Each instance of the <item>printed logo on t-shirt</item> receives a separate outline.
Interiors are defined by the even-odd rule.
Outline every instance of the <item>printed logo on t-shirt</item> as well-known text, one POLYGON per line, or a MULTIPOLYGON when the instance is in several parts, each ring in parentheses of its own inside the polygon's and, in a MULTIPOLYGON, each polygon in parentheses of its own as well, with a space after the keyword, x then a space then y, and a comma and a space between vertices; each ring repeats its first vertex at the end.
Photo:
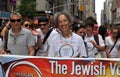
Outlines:
POLYGON ((92 43, 88 42, 87 43, 86 42, 88 51, 92 51, 92 50, 94 47, 92 43))
POLYGON ((62 57, 72 57, 74 54, 74 50, 72 46, 73 45, 67 44, 65 44, 61 46, 59 50, 59 55, 62 57))

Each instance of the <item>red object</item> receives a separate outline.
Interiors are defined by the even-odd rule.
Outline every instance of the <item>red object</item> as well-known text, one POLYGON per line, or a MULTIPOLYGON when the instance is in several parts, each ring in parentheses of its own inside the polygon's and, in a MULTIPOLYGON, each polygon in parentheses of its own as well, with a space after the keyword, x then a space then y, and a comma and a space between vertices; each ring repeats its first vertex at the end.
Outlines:
POLYGON ((96 36, 98 34, 98 30, 94 30, 93 32, 96 36))
POLYGON ((98 24, 94 24, 94 27, 97 28, 98 28, 98 24))
POLYGON ((34 21, 34 24, 38 25, 38 20, 36 18, 34 21))

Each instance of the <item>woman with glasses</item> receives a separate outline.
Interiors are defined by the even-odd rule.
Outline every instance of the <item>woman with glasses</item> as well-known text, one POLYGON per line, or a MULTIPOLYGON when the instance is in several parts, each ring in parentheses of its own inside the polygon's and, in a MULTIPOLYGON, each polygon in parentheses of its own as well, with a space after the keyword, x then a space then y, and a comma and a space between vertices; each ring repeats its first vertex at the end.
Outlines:
POLYGON ((108 56, 111 58, 120 58, 120 38, 118 37, 119 35, 119 28, 115 26, 111 28, 111 35, 105 38, 106 47, 108 52, 108 56))
POLYGON ((10 30, 7 31, 9 32, 4 35, 7 36, 7 40, 5 36, 4 38, 5 42, 4 46, 5 45, 3 48, 1 53, 3 54, 8 52, 5 50, 9 50, 9 53, 15 55, 32 55, 30 56, 34 55, 35 51, 34 53, 34 49, 35 43, 33 35, 32 36, 31 31, 22 27, 21 26, 21 15, 20 14, 15 12, 16 13, 12 13, 10 17, 10 22, 9 23, 11 26, 10 30))
POLYGON ((83 41, 82 37, 81 37, 73 32, 72 33, 71 26, 72 22, 71 15, 69 13, 65 12, 61 12, 59 13, 58 13, 55 19, 55 22, 58 27, 60 31, 60 33, 58 35, 54 36, 52 40, 51 41, 50 48, 48 54, 49 57, 69 57, 73 58, 78 57, 87 57, 85 46, 83 41))
POLYGON ((25 28, 30 29, 31 24, 31 20, 30 19, 27 19, 23 20, 22 26, 25 28))

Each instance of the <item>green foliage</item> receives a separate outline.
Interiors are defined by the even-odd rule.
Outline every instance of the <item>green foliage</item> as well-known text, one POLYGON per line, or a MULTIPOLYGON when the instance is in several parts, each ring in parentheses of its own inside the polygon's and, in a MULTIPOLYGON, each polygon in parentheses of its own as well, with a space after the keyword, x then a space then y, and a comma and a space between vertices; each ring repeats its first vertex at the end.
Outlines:
POLYGON ((85 20, 85 24, 86 23, 92 22, 93 24, 97 24, 97 22, 93 17, 89 17, 85 20))
POLYGON ((20 6, 19 4, 17 7, 18 12, 19 10, 19 14, 20 12, 22 16, 27 16, 27 17, 32 19, 36 14, 37 13, 36 10, 36 1, 34 0, 21 0, 20 6))

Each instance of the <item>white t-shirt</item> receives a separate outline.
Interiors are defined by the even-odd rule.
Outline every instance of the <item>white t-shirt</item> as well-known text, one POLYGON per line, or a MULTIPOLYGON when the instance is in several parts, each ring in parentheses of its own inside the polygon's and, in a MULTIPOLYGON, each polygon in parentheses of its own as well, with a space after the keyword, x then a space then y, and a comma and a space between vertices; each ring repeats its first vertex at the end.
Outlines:
POLYGON ((85 46, 83 41, 82 37, 81 37, 74 33, 71 34, 73 35, 69 38, 64 38, 61 34, 60 32, 59 34, 52 38, 54 39, 51 40, 50 49, 48 53, 48 56, 51 57, 76 57, 77 56, 82 57, 83 56, 87 57, 85 46))
POLYGON ((3 42, 1 37, 0 39, 0 51, 1 51, 3 47, 3 42))
MULTIPOLYGON (((44 45, 43 44, 43 49, 39 49, 39 50, 36 55, 37 56, 47 56, 47 53, 49 52, 47 52, 49 48, 49 44, 50 44, 53 37, 57 34, 59 33, 53 29, 46 41, 44 45)), ((40 32, 41 39, 43 42, 43 40, 45 36, 41 30, 41 29, 36 30, 40 32)))
MULTIPOLYGON (((94 47, 94 45, 89 41, 93 41, 96 42, 94 38, 94 36, 89 37, 86 35, 84 39, 84 40, 86 44, 86 48, 88 53, 88 57, 93 58, 95 58, 95 54, 99 52, 98 51, 96 47, 94 47)), ((105 46, 104 42, 101 36, 99 35, 98 34, 99 45, 101 46, 105 46)))
MULTIPOLYGON (((118 39, 114 47, 110 53, 111 58, 118 58, 118 52, 120 48, 120 39, 118 39)), ((112 47, 114 44, 114 43, 111 38, 110 36, 109 36, 105 38, 106 44, 107 48, 108 46, 109 51, 110 51, 112 47)))

